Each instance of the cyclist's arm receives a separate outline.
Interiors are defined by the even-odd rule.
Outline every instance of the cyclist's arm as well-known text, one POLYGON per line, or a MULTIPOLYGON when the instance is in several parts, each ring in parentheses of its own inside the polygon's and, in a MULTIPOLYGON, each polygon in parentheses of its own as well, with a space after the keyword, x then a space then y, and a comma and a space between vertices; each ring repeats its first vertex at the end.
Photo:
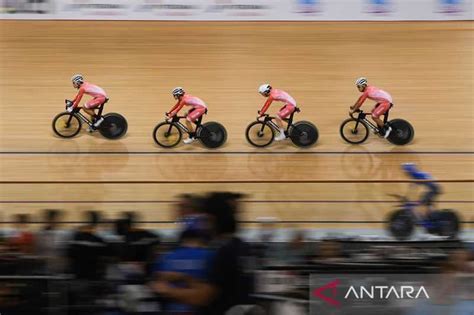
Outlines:
POLYGON ((265 113, 268 109, 273 101, 273 99, 270 95, 260 111, 260 115, 264 115, 265 113))
POLYGON ((72 107, 75 108, 77 107, 82 98, 84 94, 84 89, 82 88, 80 88, 78 93, 75 98, 74 98, 72 107))
POLYGON ((185 104, 180 101, 178 101, 171 109, 169 112, 169 116, 171 117, 175 115, 181 110, 184 105, 185 104))
POLYGON ((358 99, 354 105, 350 108, 354 110, 354 111, 359 109, 368 97, 368 93, 366 92, 364 92, 358 99))

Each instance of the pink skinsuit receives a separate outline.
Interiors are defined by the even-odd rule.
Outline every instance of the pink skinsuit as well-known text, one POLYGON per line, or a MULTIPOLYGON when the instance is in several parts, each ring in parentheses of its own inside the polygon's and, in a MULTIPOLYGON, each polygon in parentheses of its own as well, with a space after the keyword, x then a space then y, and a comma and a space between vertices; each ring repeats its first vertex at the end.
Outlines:
POLYGON ((286 118, 295 111, 296 107, 296 102, 293 97, 286 92, 282 90, 276 89, 272 89, 264 105, 260 111, 260 115, 263 115, 268 109, 273 101, 283 102, 284 106, 280 110, 277 115, 282 119, 286 118))
POLYGON ((358 100, 356 107, 360 107, 365 101, 367 98, 373 100, 377 102, 377 104, 372 111, 372 117, 378 118, 386 113, 390 108, 391 103, 393 102, 392 98, 390 94, 376 87, 372 86, 367 86, 365 90, 358 100))
POLYGON ((204 101, 197 97, 188 94, 184 94, 181 98, 173 107, 169 112, 171 117, 175 115, 185 106, 191 106, 192 108, 188 113, 186 117, 189 122, 194 122, 202 116, 206 111, 207 107, 204 101))
POLYGON ((90 95, 94 98, 90 100, 84 105, 85 108, 90 109, 95 108, 101 104, 105 101, 107 97, 106 93, 103 89, 96 85, 92 84, 88 82, 84 82, 80 87, 78 93, 73 101, 73 108, 76 108, 81 100, 84 94, 90 95))

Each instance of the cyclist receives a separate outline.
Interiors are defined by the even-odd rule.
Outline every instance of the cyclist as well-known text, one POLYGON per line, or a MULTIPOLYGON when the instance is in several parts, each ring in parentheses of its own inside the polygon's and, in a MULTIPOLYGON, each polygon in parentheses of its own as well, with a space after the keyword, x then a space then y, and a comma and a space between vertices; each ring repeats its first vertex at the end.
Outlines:
POLYGON ((186 144, 192 143, 195 139, 194 129, 191 123, 196 123, 202 115, 204 115, 207 111, 207 106, 204 101, 199 98, 186 93, 182 87, 177 87, 172 90, 172 94, 174 98, 178 100, 178 101, 170 110, 167 114, 168 119, 174 116, 185 106, 189 106, 193 107, 186 113, 186 125, 188 129, 190 134, 189 138, 182 141, 186 144))
POLYGON ((279 127, 280 134, 274 138, 276 141, 280 141, 286 139, 285 131, 284 127, 283 120, 289 117, 296 109, 296 102, 293 97, 286 92, 282 90, 273 88, 268 84, 263 84, 259 86, 258 92, 263 96, 268 98, 259 113, 260 117, 262 117, 268 109, 273 101, 283 102, 284 106, 280 108, 279 112, 277 114, 276 121, 279 127))
POLYGON ((435 182, 435 180, 429 173, 423 172, 413 163, 403 163, 402 168, 406 175, 413 179, 418 180, 424 180, 414 182, 413 185, 423 186, 428 189, 423 195, 419 203, 426 207, 427 212, 425 213, 427 214, 433 210, 433 206, 434 200, 441 192, 440 186, 435 182))
POLYGON ((374 86, 368 85, 367 79, 363 77, 356 80, 356 85, 358 89, 362 94, 354 105, 350 107, 351 114, 358 110, 362 105, 365 101, 368 98, 377 102, 371 113, 372 118, 379 128, 379 134, 385 138, 388 137, 392 129, 390 126, 384 126, 383 120, 379 117, 386 114, 392 105, 392 98, 390 94, 374 86))
POLYGON ((71 80, 74 87, 79 90, 78 93, 72 101, 72 103, 67 109, 68 112, 73 112, 75 108, 77 108, 84 94, 92 96, 93 98, 84 104, 83 108, 85 112, 91 116, 91 120, 93 123, 93 125, 89 127, 88 131, 92 132, 98 128, 105 118, 96 116, 95 109, 106 101, 107 97, 106 92, 102 88, 98 86, 85 81, 83 76, 80 74, 76 74, 72 76, 71 80))

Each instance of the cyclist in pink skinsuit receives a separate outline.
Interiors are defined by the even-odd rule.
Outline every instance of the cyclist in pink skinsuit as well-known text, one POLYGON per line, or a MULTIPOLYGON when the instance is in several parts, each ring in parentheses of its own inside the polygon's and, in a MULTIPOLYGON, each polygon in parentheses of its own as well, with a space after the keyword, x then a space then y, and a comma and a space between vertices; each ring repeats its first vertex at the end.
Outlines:
MULTIPOLYGON (((91 120, 95 123, 92 125, 96 128, 100 126, 103 121, 103 117, 98 118, 95 113, 95 109, 106 101, 107 95, 103 89, 98 86, 85 81, 82 75, 76 74, 71 78, 74 88, 79 90, 77 96, 72 100, 73 104, 68 109, 69 112, 71 112, 78 107, 81 100, 84 94, 94 97, 83 105, 83 110, 91 116, 91 120), (97 119, 97 121, 93 121, 97 119)), ((89 128, 89 131, 93 131, 93 128, 89 128)))
POLYGON ((190 133, 190 137, 182 142, 186 144, 190 144, 195 140, 194 133, 194 129, 192 123, 196 123, 199 118, 207 112, 207 106, 204 101, 199 98, 185 93, 184 89, 181 87, 176 87, 172 92, 174 98, 178 100, 178 101, 170 110, 167 114, 168 118, 175 116, 184 106, 191 106, 192 108, 187 112, 186 117, 186 125, 190 133))
POLYGON ((383 120, 379 117, 386 114, 392 105, 393 100, 390 94, 374 86, 369 86, 366 78, 362 77, 356 80, 356 85, 359 91, 363 93, 354 105, 350 107, 352 114, 360 108, 367 98, 373 100, 377 103, 371 112, 372 118, 379 128, 380 135, 387 139, 392 129, 390 126, 384 126, 383 120))
POLYGON ((275 137, 276 141, 284 140, 286 138, 284 126, 283 119, 288 118, 296 109, 296 102, 293 97, 286 92, 282 90, 272 88, 269 84, 264 84, 259 87, 259 93, 263 96, 268 98, 259 113, 260 117, 264 115, 274 100, 275 101, 283 102, 284 106, 280 108, 279 112, 277 114, 276 121, 279 127, 280 131, 279 135, 275 137))

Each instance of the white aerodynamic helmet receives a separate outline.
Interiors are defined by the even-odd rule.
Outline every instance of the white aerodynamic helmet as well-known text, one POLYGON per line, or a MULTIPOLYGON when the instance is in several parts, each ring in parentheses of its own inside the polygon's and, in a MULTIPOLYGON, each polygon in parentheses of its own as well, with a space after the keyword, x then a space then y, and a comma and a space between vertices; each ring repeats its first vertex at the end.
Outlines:
POLYGON ((272 88, 269 84, 263 84, 259 86, 258 92, 263 95, 268 95, 269 91, 270 92, 272 88))
POLYGON ((172 90, 172 94, 175 99, 176 99, 181 96, 185 94, 185 92, 183 88, 181 87, 176 87, 172 90))
POLYGON ((366 78, 365 77, 361 77, 357 79, 355 83, 357 87, 362 86, 367 86, 368 82, 366 78))
POLYGON ((73 75, 71 79, 72 83, 77 84, 82 84, 84 81, 84 77, 80 74, 76 74, 74 75, 73 75))

